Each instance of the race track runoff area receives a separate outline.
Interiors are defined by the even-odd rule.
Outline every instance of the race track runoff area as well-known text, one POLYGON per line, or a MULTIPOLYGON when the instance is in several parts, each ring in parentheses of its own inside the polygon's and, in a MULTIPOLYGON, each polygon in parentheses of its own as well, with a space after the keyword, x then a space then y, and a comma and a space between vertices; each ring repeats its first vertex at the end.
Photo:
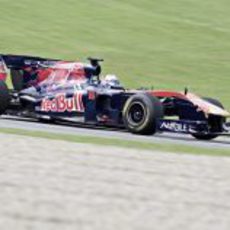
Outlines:
POLYGON ((82 144, 20 136, 5 134, 0 134, 1 145, 0 158, 0 184, 1 188, 0 197, 0 229, 16 230, 33 229, 92 229, 96 230, 107 229, 115 230, 120 229, 169 229, 224 230, 228 230, 230 226, 230 158, 168 153, 111 147, 96 146, 91 144, 82 144))

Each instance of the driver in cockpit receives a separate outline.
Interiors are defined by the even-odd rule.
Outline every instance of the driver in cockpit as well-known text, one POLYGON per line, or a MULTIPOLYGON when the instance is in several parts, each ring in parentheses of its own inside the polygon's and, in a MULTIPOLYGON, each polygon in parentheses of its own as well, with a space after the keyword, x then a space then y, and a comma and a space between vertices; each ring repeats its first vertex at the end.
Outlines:
POLYGON ((110 89, 123 89, 117 76, 113 74, 109 74, 105 76, 103 80, 101 80, 101 83, 102 87, 110 89))

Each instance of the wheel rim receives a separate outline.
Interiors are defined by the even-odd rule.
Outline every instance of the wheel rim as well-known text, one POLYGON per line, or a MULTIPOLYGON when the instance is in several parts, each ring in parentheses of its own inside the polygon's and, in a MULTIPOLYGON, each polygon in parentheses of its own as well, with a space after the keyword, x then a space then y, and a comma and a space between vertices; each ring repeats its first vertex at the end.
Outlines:
POLYGON ((142 124, 145 120, 146 114, 146 110, 143 104, 139 102, 136 102, 132 104, 131 105, 128 111, 128 121, 131 125, 136 126, 138 126, 142 124))

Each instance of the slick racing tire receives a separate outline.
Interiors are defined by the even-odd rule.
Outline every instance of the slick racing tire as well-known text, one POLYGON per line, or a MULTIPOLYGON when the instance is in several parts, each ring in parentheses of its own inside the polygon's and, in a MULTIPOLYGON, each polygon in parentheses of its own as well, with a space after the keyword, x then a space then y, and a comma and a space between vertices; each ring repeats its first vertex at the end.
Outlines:
MULTIPOLYGON (((208 123, 210 127, 210 131, 212 132, 216 132, 221 131, 224 123, 225 123, 226 119, 225 117, 218 116, 214 115, 210 115, 208 119, 208 123)), ((218 135, 210 133, 211 134, 193 134, 191 135, 197 139, 202 140, 210 140, 215 138, 219 136, 218 135)), ((212 104, 220 108, 224 109, 224 105, 223 107, 222 103, 215 99, 206 97, 203 99, 212 104)))
POLYGON ((146 94, 137 94, 132 96, 126 101, 126 102, 122 112, 123 120, 125 126, 131 133, 145 135, 150 135, 155 133, 157 129, 157 120, 163 117, 163 107, 160 101, 156 97, 146 94))
POLYGON ((8 107, 9 106, 10 98, 9 90, 5 82, 4 81, 0 81, 0 115, 4 113, 8 107))

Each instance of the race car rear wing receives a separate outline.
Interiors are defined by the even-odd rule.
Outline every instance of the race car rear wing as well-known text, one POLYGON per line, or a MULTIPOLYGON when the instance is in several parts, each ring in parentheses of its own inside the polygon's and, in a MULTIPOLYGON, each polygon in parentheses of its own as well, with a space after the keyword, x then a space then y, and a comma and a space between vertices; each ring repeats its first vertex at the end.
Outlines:
POLYGON ((44 58, 32 56, 20 55, 14 55, 4 54, 0 54, 0 59, 4 61, 5 65, 10 69, 19 69, 24 68, 30 66, 30 67, 33 66, 35 67, 41 64, 45 65, 46 63, 47 65, 55 63, 61 60, 56 59, 44 58))
POLYGON ((7 76, 11 78, 12 85, 14 90, 19 91, 27 87, 32 83, 30 82, 36 81, 37 75, 35 74, 37 70, 38 70, 45 67, 49 67, 55 64, 61 60, 56 59, 44 58, 32 56, 22 55, 20 55, 0 54, 0 80, 5 81, 6 81, 7 76))

